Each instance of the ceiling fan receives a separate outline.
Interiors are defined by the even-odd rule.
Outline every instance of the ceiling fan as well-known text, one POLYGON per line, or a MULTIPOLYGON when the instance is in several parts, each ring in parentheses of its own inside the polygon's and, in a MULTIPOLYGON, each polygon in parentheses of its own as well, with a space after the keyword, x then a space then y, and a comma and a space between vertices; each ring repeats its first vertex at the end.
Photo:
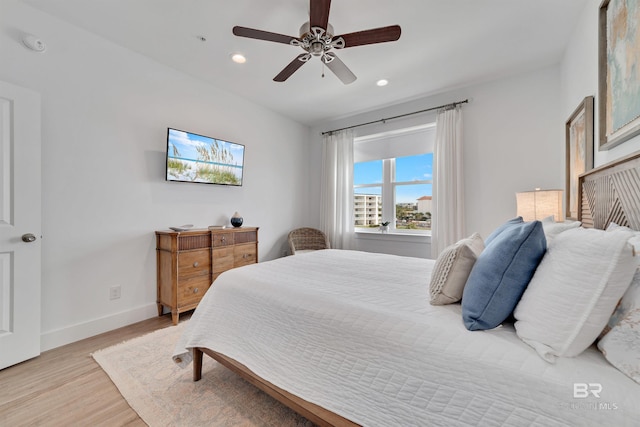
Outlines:
POLYGON ((310 0, 310 20, 300 27, 300 36, 296 37, 260 30, 238 26, 233 27, 233 34, 237 36, 287 44, 300 47, 306 52, 299 55, 280 72, 273 80, 277 82, 284 82, 296 71, 314 56, 318 56, 325 65, 345 84, 349 84, 355 81, 356 77, 352 72, 331 50, 394 41, 398 40, 401 34, 401 26, 395 25, 334 36, 333 27, 328 23, 331 0, 310 0))

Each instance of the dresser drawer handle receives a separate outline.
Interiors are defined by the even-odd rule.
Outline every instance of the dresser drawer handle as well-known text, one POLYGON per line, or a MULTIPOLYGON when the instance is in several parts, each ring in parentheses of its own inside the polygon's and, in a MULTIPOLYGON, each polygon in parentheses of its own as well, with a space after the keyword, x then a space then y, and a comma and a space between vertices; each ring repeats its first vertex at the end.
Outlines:
POLYGON ((248 254, 243 254, 243 258, 245 258, 245 259, 250 257, 250 255, 248 254))
POLYGON ((199 261, 198 263, 197 261, 193 263, 193 267, 196 267, 196 269, 199 265, 199 261))
POLYGON ((194 288, 193 293, 195 293, 193 294, 198 293, 199 289, 198 288, 194 288))
POLYGON ((226 242, 226 237, 222 236, 224 237, 221 237, 221 242, 226 242))

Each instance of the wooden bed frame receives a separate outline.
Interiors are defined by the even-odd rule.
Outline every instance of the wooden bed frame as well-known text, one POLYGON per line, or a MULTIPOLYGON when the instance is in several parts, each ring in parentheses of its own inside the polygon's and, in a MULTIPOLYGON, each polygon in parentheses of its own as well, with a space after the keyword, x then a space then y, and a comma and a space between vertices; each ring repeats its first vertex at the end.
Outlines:
POLYGON ((202 376, 202 368, 203 352, 244 379, 294 411, 316 424, 320 426, 350 427, 359 425, 347 419, 317 405, 300 398, 286 391, 263 379, 254 373, 244 365, 226 356, 206 348, 195 348, 192 350, 193 358, 193 381, 199 381, 202 376))
MULTIPOLYGON (((604 229, 612 222, 640 231, 640 151, 592 170, 579 176, 579 191, 582 201, 577 218, 586 227, 604 229)), ((356 426, 359 425, 341 416, 292 394, 259 377, 243 364, 207 348, 193 348, 193 381, 201 380, 203 354, 206 354, 266 393, 301 415, 320 426, 356 426)))
POLYGON ((580 175, 578 183, 581 196, 581 205, 579 209, 578 218, 582 223, 582 227, 606 229, 612 221, 619 225, 629 227, 634 230, 640 230, 640 151, 604 165, 580 175))

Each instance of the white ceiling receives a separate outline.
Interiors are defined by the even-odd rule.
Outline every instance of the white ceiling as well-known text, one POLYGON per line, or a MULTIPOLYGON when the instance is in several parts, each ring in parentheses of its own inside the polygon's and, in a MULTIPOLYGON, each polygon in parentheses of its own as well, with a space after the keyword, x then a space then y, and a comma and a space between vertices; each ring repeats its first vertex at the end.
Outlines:
POLYGON ((284 83, 275 83, 272 78, 303 50, 297 47, 233 36, 231 27, 239 25, 298 37, 298 29, 308 18, 309 0, 23 0, 28 4, 153 59, 309 125, 468 85, 491 80, 559 62, 574 25, 588 0, 333 0, 329 20, 338 34, 397 24, 402 27, 402 35, 397 42, 355 47, 339 51, 338 55, 358 78, 353 84, 343 85, 327 68, 323 79, 320 58, 313 58, 284 83), (241 51, 248 59, 243 66, 232 62, 230 54, 241 51), (391 82, 385 87, 376 87, 375 82, 383 77, 391 82))

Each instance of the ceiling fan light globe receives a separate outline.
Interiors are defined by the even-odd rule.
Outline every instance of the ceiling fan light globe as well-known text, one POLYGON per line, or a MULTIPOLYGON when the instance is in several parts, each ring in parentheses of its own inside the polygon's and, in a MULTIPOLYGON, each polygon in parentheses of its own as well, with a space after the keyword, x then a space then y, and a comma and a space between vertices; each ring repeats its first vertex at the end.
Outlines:
POLYGON ((310 53, 314 56, 319 56, 323 54, 324 50, 324 44, 320 42, 313 42, 310 47, 309 53, 310 53))

